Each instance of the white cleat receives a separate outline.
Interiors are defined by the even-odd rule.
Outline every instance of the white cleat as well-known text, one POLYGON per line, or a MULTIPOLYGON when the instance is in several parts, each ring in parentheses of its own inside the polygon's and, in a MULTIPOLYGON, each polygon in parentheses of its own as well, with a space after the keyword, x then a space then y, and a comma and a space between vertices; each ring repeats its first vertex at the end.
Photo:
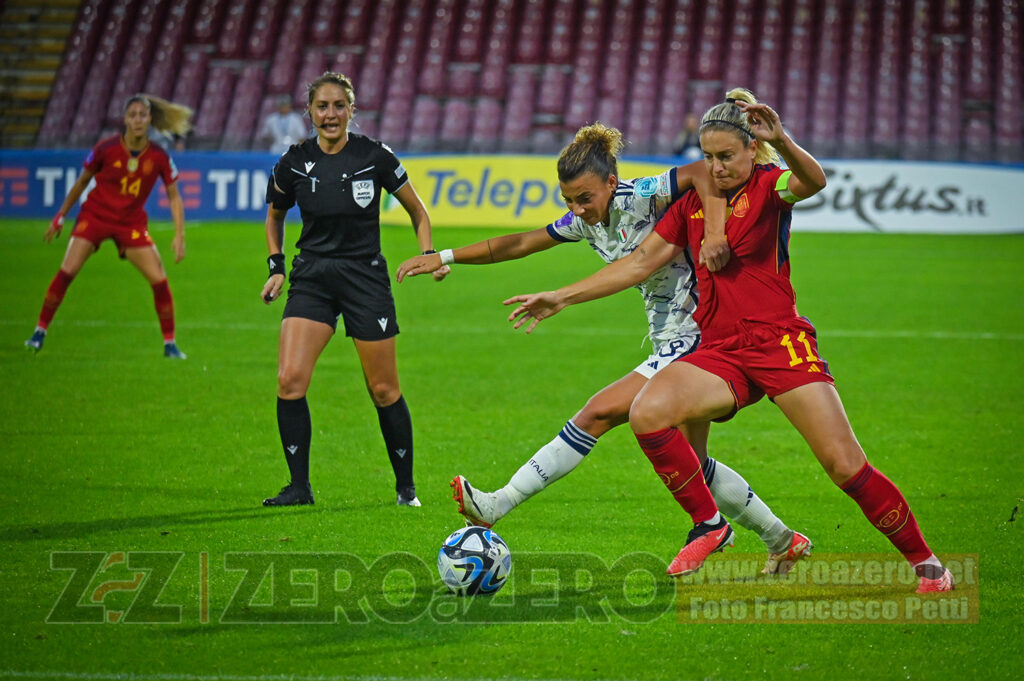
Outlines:
POLYGON ((467 524, 489 528, 493 526, 499 519, 494 511, 495 501, 495 494, 482 492, 473 488, 463 476, 458 475, 449 483, 453 490, 453 499, 458 502, 458 512, 465 517, 467 524))

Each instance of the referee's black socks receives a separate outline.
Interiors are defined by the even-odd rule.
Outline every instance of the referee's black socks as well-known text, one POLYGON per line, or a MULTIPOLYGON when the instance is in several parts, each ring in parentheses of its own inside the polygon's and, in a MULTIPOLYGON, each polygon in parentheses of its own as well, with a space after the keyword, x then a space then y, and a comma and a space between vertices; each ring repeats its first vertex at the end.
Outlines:
POLYGON ((411 416, 403 395, 394 403, 385 407, 377 407, 379 422, 388 452, 389 459, 395 474, 396 482, 396 490, 413 485, 413 440, 411 416))
POLYGON ((309 457, 311 437, 311 423, 309 407, 305 396, 296 400, 287 400, 277 397, 277 416, 281 440, 293 484, 309 484, 309 457))

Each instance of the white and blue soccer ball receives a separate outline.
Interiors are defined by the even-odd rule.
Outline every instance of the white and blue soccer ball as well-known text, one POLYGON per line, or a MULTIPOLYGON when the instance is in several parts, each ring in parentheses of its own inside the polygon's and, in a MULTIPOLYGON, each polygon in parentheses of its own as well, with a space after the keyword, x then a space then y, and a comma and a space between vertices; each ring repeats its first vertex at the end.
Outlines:
POLYGON ((505 583, 511 571, 512 559, 508 546, 492 529, 476 526, 471 526, 458 529, 446 538, 438 554, 437 563, 439 574, 445 585, 457 595, 489 595, 497 592, 505 583))

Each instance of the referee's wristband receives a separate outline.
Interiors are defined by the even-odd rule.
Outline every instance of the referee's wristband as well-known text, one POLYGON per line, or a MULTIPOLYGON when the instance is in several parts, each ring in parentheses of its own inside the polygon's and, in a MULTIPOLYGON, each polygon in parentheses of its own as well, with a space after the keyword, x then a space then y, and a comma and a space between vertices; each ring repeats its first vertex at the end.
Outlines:
POLYGON ((268 260, 269 276, 280 275, 285 275, 285 258, 283 253, 277 253, 269 256, 268 260))
POLYGON ((442 265, 449 265, 454 263, 455 259, 454 254, 452 249, 445 249, 439 252, 442 265))

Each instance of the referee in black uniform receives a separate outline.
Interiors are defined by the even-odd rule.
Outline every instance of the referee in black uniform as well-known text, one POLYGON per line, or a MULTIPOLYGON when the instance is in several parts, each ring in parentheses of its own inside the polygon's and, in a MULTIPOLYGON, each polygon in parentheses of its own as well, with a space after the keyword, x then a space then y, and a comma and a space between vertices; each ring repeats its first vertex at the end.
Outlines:
MULTIPOLYGON (((396 197, 410 216, 421 251, 433 253, 430 218, 399 160, 383 143, 347 130, 354 113, 355 96, 352 82, 342 74, 327 72, 312 82, 307 90, 308 112, 317 136, 291 147, 279 160, 268 183, 266 228, 270 273, 261 295, 268 305, 281 296, 285 273, 283 247, 285 215, 297 202, 303 222, 292 267, 280 338, 277 411, 279 431, 291 479, 277 496, 263 500, 265 506, 301 505, 314 503, 309 477, 311 424, 306 395, 317 359, 334 334, 339 317, 355 346, 396 478, 397 504, 420 507, 413 480, 413 440, 410 414, 399 387, 395 347, 398 330, 387 265, 380 247, 380 202, 382 189, 396 197)), ((434 279, 440 280, 448 273, 439 269, 434 279)))

